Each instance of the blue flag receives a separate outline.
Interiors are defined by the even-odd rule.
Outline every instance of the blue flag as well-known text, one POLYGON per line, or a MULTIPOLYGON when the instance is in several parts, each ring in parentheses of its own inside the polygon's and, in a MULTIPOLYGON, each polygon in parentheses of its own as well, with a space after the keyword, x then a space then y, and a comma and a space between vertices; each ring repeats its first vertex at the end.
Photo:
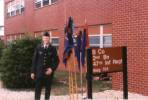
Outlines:
POLYGON ((81 49, 82 41, 82 31, 80 31, 76 39, 75 53, 76 59, 77 57, 78 66, 80 69, 80 65, 81 61, 80 62, 81 51, 82 47, 81 49))
POLYGON ((65 27, 64 41, 64 49, 63 58, 63 62, 65 65, 66 67, 67 59, 68 59, 71 52, 72 52, 71 49, 71 47, 72 49, 74 45, 73 38, 73 21, 72 17, 69 17, 68 20, 68 22, 65 27))
POLYGON ((82 49, 81 60, 82 66, 84 66, 85 62, 85 53, 87 42, 87 36, 86 29, 84 29, 82 36, 82 46, 81 51, 82 49))

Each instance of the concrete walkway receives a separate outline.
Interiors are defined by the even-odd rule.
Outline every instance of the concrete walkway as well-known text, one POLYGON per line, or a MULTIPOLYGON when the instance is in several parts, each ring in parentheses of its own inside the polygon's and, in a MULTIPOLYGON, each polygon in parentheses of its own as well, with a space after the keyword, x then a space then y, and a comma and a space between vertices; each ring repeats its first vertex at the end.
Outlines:
MULTIPOLYGON (((12 91, 4 89, 0 89, 0 100, 34 100, 34 92, 32 91, 19 91, 21 92, 12 91)), ((92 100, 123 100, 122 93, 123 92, 111 90, 107 90, 107 91, 95 93, 94 92, 93 96, 94 99, 92 100)), ((148 100, 148 96, 145 96, 137 94, 129 93, 129 100, 148 100)), ((52 100, 70 100, 68 95, 60 96, 53 96, 52 94, 51 99, 52 100)), ((44 96, 42 94, 41 98, 43 98, 40 100, 44 100, 44 96)), ((80 95, 78 96, 79 98, 79 100, 82 100, 80 95)))
MULTIPOLYGON (((34 92, 32 91, 13 91, 6 89, 2 88, 2 85, 0 81, 0 100, 34 100, 34 92)), ((107 90, 107 91, 95 93, 93 95, 93 100, 123 100, 123 93, 121 91, 107 90)), ((139 94, 129 93, 129 99, 127 100, 148 100, 148 96, 144 96, 139 94)), ((51 98, 51 100, 70 100, 68 95, 60 96, 56 96, 52 95, 51 98)), ((81 95, 79 95, 78 97, 79 99, 77 100, 85 100, 83 99, 82 99, 81 95)), ((44 100, 44 95, 42 95, 41 98, 41 100, 44 100)), ((86 97, 85 94, 84 97, 86 97)))

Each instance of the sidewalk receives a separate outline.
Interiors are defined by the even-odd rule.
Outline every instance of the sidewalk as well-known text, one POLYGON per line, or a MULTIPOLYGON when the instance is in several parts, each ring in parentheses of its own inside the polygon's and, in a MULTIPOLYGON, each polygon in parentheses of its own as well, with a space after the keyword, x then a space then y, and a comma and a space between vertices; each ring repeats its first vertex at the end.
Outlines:
MULTIPOLYGON (((21 92, 12 91, 4 89, 0 89, 0 100, 34 100, 34 92, 32 91, 19 91, 21 92)), ((111 90, 107 90, 107 91, 95 93, 94 92, 93 96, 94 99, 92 100, 123 100, 123 96, 122 92, 118 91, 111 90)), ((144 96, 137 94, 129 93, 129 100, 148 100, 148 96, 144 96)), ((69 100, 69 96, 68 95, 60 96, 53 96, 52 94, 51 99, 52 100, 69 100)), ((41 99, 42 100, 44 100, 44 96, 42 94, 41 99)), ((80 98, 81 98, 80 94, 79 97, 80 98)), ((83 99, 78 99, 81 100, 83 99)))
MULTIPOLYGON (((0 80, 0 100, 34 100, 34 91, 13 91, 6 89, 2 88, 2 84, 0 80)), ((93 93, 93 100, 123 100, 123 93, 120 91, 110 90, 106 90, 106 91, 95 93, 93 93)), ((148 96, 144 96, 139 94, 131 93, 130 92, 128 97, 130 98, 127 100, 148 100, 148 96)), ((51 95, 51 99, 49 100, 69 100, 69 96, 67 95, 63 95, 57 96, 51 95)), ((79 100, 83 100, 84 100, 84 99, 82 99, 81 95, 79 94, 78 96, 79 100)), ((41 95, 41 100, 44 100, 44 95, 41 95)), ((84 96, 85 97, 86 97, 85 93, 84 96)), ((85 99, 86 100, 87 100, 89 99, 85 99)))

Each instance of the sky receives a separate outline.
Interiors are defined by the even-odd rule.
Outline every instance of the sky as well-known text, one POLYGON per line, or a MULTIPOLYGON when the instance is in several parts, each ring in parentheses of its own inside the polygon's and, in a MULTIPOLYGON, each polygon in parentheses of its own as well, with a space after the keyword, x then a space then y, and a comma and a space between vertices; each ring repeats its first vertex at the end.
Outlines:
MULTIPOLYGON (((0 26, 4 26, 4 5, 3 0, 0 0, 0 26)), ((4 35, 4 29, 0 29, 0 35, 4 35)))
POLYGON ((4 12, 3 14, 4 10, 3 0, 0 0, 0 26, 4 25, 4 12))

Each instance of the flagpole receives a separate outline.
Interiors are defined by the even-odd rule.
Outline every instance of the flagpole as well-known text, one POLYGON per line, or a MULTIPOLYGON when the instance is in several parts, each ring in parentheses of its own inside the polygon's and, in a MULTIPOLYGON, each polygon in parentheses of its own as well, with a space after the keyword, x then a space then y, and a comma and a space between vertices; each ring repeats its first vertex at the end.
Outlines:
POLYGON ((67 59, 67 63, 69 70, 69 94, 70 100, 75 100, 74 97, 75 99, 74 94, 74 80, 73 75, 74 77, 73 72, 74 66, 73 59, 74 61, 73 56, 71 53, 70 56, 68 60, 67 59))
POLYGON ((70 69, 68 65, 69 71, 69 96, 70 100, 71 100, 71 80, 70 69))
MULTIPOLYGON (((73 95, 73 85, 72 82, 73 84, 72 80, 73 82, 72 76, 72 72, 70 66, 68 66, 69 70, 69 98, 70 100, 74 100, 73 95)), ((67 23, 66 20, 66 16, 67 18, 66 14, 67 16, 66 11, 66 4, 65 0, 64 1, 64 17, 65 23, 67 23)), ((64 37, 65 39, 65 35, 64 33, 64 37)))
MULTIPOLYGON (((85 21, 84 29, 86 29, 86 46, 85 53, 87 57, 87 55, 86 51, 89 47, 89 42, 88 33, 89 35, 88 30, 88 26, 86 17, 85 16, 85 20, 84 23, 85 21)), ((84 71, 85 75, 87 72, 87 68, 86 66, 85 73, 84 71)), ((86 88, 87 91, 87 83, 86 81, 85 87, 86 85, 85 89, 86 88)), ((86 59, 85 57, 84 61, 85 59, 85 63, 86 61, 86 59)), ((87 62, 86 64, 87 67, 87 65, 87 62)))
POLYGON ((74 48, 73 47, 73 52, 74 64, 74 77, 75 87, 76 99, 77 100, 78 100, 78 95, 77 86, 77 82, 76 69, 76 65, 74 52, 74 48))
MULTIPOLYGON (((81 97, 83 100, 83 74, 82 67, 82 63, 80 63, 80 74, 81 86, 81 97)), ((81 51, 80 53, 80 61, 81 59, 81 51)))

